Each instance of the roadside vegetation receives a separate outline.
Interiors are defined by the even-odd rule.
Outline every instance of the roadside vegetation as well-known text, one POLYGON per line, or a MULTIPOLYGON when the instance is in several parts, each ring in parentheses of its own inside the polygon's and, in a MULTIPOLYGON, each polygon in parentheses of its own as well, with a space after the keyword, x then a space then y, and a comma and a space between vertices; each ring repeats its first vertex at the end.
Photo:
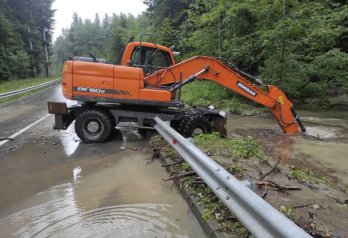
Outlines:
MULTIPOLYGON (((256 193, 266 200, 314 237, 341 237, 334 234, 344 234, 345 227, 333 226, 329 223, 344 216, 347 203, 346 199, 341 201, 335 198, 346 194, 333 185, 332 178, 325 177, 318 171, 305 167, 295 165, 291 163, 286 163, 274 154, 267 153, 272 147, 260 141, 249 136, 244 136, 235 131, 234 137, 223 138, 216 133, 194 136, 196 146, 240 180, 248 180, 255 184, 257 189, 256 193), (326 214, 329 209, 330 214, 326 214)), ((162 180, 169 181, 176 181, 181 189, 185 189, 202 208, 201 213, 203 219, 214 227, 214 222, 219 223, 216 232, 226 232, 229 237, 247 237, 248 233, 243 226, 204 183, 201 178, 194 173, 190 167, 160 135, 151 138, 150 144, 155 150, 160 152, 166 160, 163 165, 169 169, 169 177, 162 180)), ((271 145, 275 142, 269 141, 271 145)))
POLYGON ((229 90, 213 82, 201 80, 197 80, 192 83, 182 88, 182 99, 187 105, 194 106, 198 106, 207 107, 211 105, 216 108, 223 109, 235 114, 249 116, 262 115, 268 112, 267 108, 258 107, 258 105, 242 97, 237 95, 229 90))
POLYGON ((54 77, 41 77, 39 78, 32 78, 21 80, 17 79, 15 80, 11 80, 0 82, 0 93, 3 93, 17 90, 33 86, 41 84, 49 81, 54 79, 54 77))
MULTIPOLYGON (((0 94, 17 90, 37 85, 47 82, 54 79, 54 77, 42 77, 40 78, 34 78, 26 79, 18 80, 20 79, 14 80, 0 81, 0 94)), ((6 98, 2 99, 0 99, 0 103, 2 103, 10 101, 33 94, 39 90, 43 90, 41 89, 43 88, 35 90, 32 91, 6 98)))
POLYGON ((46 0, 42 1, 32 0, 0 0, 0 82, 13 79, 23 79, 37 77, 41 75, 47 75, 44 68, 47 66, 45 56, 45 45, 47 46, 48 54, 51 55, 51 41, 53 32, 54 22, 53 18, 55 10, 52 9, 52 4, 54 0, 46 0), (43 34, 45 34, 46 41, 45 42, 43 34))

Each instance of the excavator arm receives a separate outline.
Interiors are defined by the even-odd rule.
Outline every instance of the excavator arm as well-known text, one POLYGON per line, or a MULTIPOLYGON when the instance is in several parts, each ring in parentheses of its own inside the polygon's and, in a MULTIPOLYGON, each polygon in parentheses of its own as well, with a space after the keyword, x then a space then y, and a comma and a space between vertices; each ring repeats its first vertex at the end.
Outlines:
POLYGON ((283 92, 273 85, 267 85, 267 93, 246 79, 246 74, 233 68, 231 68, 215 58, 203 56, 197 56, 184 61, 183 61, 168 68, 160 70, 144 78, 146 86, 153 87, 167 87, 170 92, 171 90, 173 97, 179 88, 197 78, 211 80, 241 95, 270 109, 276 121, 284 132, 290 134, 295 134, 301 131, 305 133, 305 128, 296 114, 293 108, 293 105, 283 92))

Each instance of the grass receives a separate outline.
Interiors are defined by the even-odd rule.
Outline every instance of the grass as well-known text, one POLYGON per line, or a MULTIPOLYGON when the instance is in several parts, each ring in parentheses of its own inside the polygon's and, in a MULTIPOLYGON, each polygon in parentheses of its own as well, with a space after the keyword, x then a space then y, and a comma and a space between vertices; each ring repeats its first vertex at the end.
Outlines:
MULTIPOLYGON (((39 78, 35 78, 25 79, 18 80, 20 79, 4 81, 0 81, 0 94, 3 93, 9 92, 25 88, 37 85, 54 79, 54 77, 43 77, 39 78)), ((26 93, 20 94, 15 96, 2 99, 0 99, 0 103, 2 103, 14 100, 34 93, 37 91, 41 90, 42 88, 40 89, 31 91, 26 93)))
POLYGON ((200 148, 208 151, 215 156, 230 157, 237 159, 249 159, 254 158, 259 155, 262 154, 260 144, 251 137, 249 136, 244 137, 240 138, 225 138, 221 137, 218 133, 213 133, 211 134, 202 134, 195 136, 195 144, 200 148))
POLYGON ((291 167, 290 169, 289 177, 290 177, 299 181, 300 182, 315 185, 322 184, 327 185, 331 185, 331 181, 327 178, 323 176, 318 176, 320 175, 315 174, 311 171, 296 167, 291 167))

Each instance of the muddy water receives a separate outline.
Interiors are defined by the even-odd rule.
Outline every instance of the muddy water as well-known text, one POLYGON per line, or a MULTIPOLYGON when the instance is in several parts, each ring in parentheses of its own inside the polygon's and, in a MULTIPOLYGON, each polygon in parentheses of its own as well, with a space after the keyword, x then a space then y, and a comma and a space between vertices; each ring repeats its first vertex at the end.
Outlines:
POLYGON ((59 133, 46 130, 45 125, 33 132, 27 142, 19 148, 7 154, 0 161, 0 188, 1 192, 0 201, 0 237, 205 237, 201 229, 189 211, 188 207, 171 182, 164 182, 160 179, 169 176, 161 167, 160 161, 154 160, 152 164, 146 166, 147 159, 151 157, 147 144, 138 134, 131 131, 124 131, 116 134, 112 141, 104 144, 92 145, 82 144, 71 130, 59 133))
POLYGON ((323 112, 300 111, 299 114, 305 125, 307 130, 306 135, 288 136, 282 136, 282 133, 278 126, 270 119, 261 118, 233 117, 229 122, 228 127, 231 131, 238 130, 250 130, 245 133, 257 134, 260 137, 269 140, 277 141, 274 137, 279 137, 279 144, 272 145, 284 153, 286 158, 293 161, 300 160, 310 163, 315 171, 317 168, 323 175, 335 178, 337 183, 341 184, 343 188, 348 186, 348 112, 327 111, 323 112), (264 133, 260 133, 263 129, 264 133))

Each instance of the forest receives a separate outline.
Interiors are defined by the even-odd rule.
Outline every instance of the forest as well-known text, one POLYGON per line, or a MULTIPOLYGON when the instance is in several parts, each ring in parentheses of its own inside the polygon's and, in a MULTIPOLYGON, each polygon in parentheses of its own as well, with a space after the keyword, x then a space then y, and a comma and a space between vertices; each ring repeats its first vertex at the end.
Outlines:
POLYGON ((54 10, 52 10, 52 4, 54 0, 0 0, 0 82, 5 80, 14 79, 28 78, 46 75, 46 71, 48 67, 45 54, 45 47, 46 45, 49 53, 50 43, 52 38, 54 10))
MULTIPOLYGON (((70 28, 64 29, 50 49, 50 65, 54 74, 59 75, 64 61, 71 56, 87 56, 92 51, 97 57, 107 59, 108 63, 117 64, 120 52, 127 42, 130 35, 135 35, 138 41, 141 33, 150 33, 155 42, 167 46, 175 45, 181 53, 180 60, 196 55, 205 55, 223 58, 236 65, 242 70, 259 78, 265 83, 279 86, 292 98, 323 98, 346 94, 348 90, 348 7, 345 0, 219 0, 215 1, 203 0, 145 0, 146 11, 137 16, 122 14, 100 16, 96 14, 94 19, 82 19, 76 12, 72 17, 73 21, 70 28)), ((50 9, 52 0, 25 0, 0 0, 1 33, 0 38, 0 46, 3 52, 0 56, 0 80, 15 77, 25 77, 33 74, 34 64, 38 73, 42 73, 44 62, 42 32, 43 28, 48 29, 48 40, 50 40, 54 10, 50 9), (30 48, 27 38, 31 37, 33 44, 33 51, 30 48), (28 8, 25 4, 30 4, 34 8, 28 8), (45 13, 36 14, 39 9, 45 13), (27 31, 31 26, 31 34, 27 31)))

